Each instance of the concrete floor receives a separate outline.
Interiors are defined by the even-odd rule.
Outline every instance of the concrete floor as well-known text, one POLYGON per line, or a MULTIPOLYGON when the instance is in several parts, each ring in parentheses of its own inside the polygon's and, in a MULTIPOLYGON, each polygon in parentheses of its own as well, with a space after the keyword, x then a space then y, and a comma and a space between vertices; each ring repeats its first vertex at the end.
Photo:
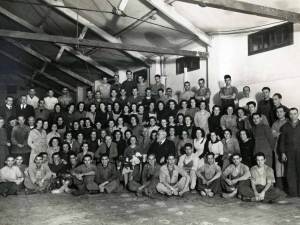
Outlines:
POLYGON ((187 194, 184 198, 174 197, 168 198, 163 196, 159 196, 154 200, 144 197, 136 197, 133 193, 125 192, 112 194, 90 195, 87 194, 79 197, 74 197, 68 194, 54 195, 49 193, 45 194, 39 194, 26 196, 24 192, 16 196, 0 197, 0 225, 23 225, 21 224, 31 225, 90 224, 110 224, 114 225, 131 224, 147 224, 151 225, 170 224, 206 225, 229 224, 236 224, 240 225, 247 224, 255 225, 276 224, 300 224, 300 198, 286 199, 283 195, 276 204, 248 203, 243 202, 238 199, 226 199, 216 196, 212 199, 202 197, 197 194, 187 194))

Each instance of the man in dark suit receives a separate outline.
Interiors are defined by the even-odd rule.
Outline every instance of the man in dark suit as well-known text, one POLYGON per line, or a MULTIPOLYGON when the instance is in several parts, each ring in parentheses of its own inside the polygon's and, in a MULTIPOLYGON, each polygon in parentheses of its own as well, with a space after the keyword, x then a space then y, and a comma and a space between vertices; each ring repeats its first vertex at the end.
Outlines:
POLYGON ((6 125, 8 125, 8 118, 12 116, 12 117, 16 117, 16 110, 14 106, 13 105, 13 97, 9 96, 7 96, 5 102, 6 104, 0 107, 0 117, 2 117, 3 118, 6 125))
POLYGON ((49 116, 49 114, 50 114, 48 109, 45 108, 45 100, 43 99, 39 99, 38 103, 38 107, 34 109, 36 118, 40 118, 44 120, 48 120, 49 116))
POLYGON ((105 143, 102 143, 97 150, 94 155, 95 158, 98 162, 101 158, 101 155, 104 154, 108 154, 110 163, 114 163, 117 156, 118 156, 118 152, 117 145, 116 143, 112 142, 112 137, 108 135, 105 138, 105 143))
POLYGON ((159 130, 157 134, 157 142, 154 142, 151 146, 149 151, 148 154, 154 154, 156 157, 158 164, 163 165, 164 165, 167 158, 167 155, 172 154, 176 155, 174 154, 176 153, 175 149, 175 145, 174 142, 171 141, 166 139, 167 135, 166 131, 162 130, 159 130))
POLYGON ((25 121, 28 121, 28 118, 31 116, 35 117, 35 115, 34 108, 30 105, 27 104, 27 99, 26 95, 22 95, 20 99, 21 104, 16 107, 16 113, 17 117, 22 115, 23 116, 24 116, 25 121))

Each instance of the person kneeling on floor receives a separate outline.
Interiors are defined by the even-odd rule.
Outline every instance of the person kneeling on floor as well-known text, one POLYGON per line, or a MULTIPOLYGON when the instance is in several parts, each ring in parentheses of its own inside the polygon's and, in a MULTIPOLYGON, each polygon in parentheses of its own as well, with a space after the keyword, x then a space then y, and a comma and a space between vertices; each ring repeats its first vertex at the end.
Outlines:
POLYGON ((34 159, 34 163, 29 166, 25 171, 25 182, 24 180, 25 188, 25 195, 37 193, 44 193, 49 183, 52 176, 52 173, 48 165, 44 164, 43 162, 43 158, 42 154, 38 154, 34 159))
POLYGON ((201 195, 204 196, 213 197, 215 194, 219 193, 220 185, 221 167, 216 164, 215 163, 215 156, 213 152, 209 152, 206 156, 206 163, 196 171, 196 175, 198 178, 198 191, 199 189, 201 195))
POLYGON ((242 200, 250 202, 251 201, 255 202, 255 201, 272 204, 274 200, 280 197, 280 190, 272 185, 276 182, 275 181, 274 172, 272 168, 266 165, 265 166, 266 159, 264 153, 258 152, 255 157, 257 165, 252 167, 250 171, 251 175, 251 186, 241 186, 238 190, 238 194, 242 196, 242 200))
POLYGON ((175 158, 174 154, 170 153, 167 157, 167 164, 163 165, 160 169, 159 175, 159 179, 160 183, 157 184, 157 191, 162 194, 166 194, 168 196, 177 195, 182 196, 185 192, 189 191, 189 187, 188 187, 190 180, 188 173, 179 167, 175 165, 175 158), (179 175, 181 175, 182 176, 180 180, 179 179, 179 175))
POLYGON ((92 156, 88 154, 86 154, 83 158, 83 164, 71 170, 70 173, 72 176, 73 183, 77 186, 78 190, 74 190, 71 194, 75 196, 85 195, 85 190, 88 190, 90 194, 95 194, 99 193, 99 188, 97 184, 95 183, 94 179, 97 172, 97 168, 96 165, 92 164, 92 156))
POLYGON ((251 175, 248 166, 247 166, 242 163, 241 164, 242 159, 240 154, 235 152, 232 156, 232 158, 233 164, 231 164, 222 172, 221 181, 221 185, 223 189, 224 193, 222 193, 222 197, 225 198, 229 198, 234 197, 237 193, 239 187, 244 186, 249 186, 250 184, 250 179, 249 179, 251 175))
POLYGON ((7 155, 5 161, 6 166, 1 169, 0 172, 0 194, 6 197, 9 195, 18 195, 18 191, 24 179, 23 174, 17 166, 14 166, 15 161, 14 156, 10 155, 7 155))
POLYGON ((99 189, 101 193, 105 192, 109 194, 110 193, 118 188, 119 184, 117 171, 115 166, 114 164, 109 162, 109 155, 106 153, 105 153, 101 155, 101 161, 97 166, 97 171, 95 180, 98 185, 99 185, 99 189))
POLYGON ((143 193, 151 198, 153 198, 155 193, 157 193, 156 189, 157 183, 158 185, 159 179, 160 165, 156 162, 156 158, 154 154, 150 154, 149 156, 148 154, 147 160, 148 164, 145 165, 143 169, 142 176, 142 184, 139 183, 135 181, 131 181, 128 183, 128 187, 130 191, 136 192, 137 197, 138 196, 142 196, 142 192, 143 193))

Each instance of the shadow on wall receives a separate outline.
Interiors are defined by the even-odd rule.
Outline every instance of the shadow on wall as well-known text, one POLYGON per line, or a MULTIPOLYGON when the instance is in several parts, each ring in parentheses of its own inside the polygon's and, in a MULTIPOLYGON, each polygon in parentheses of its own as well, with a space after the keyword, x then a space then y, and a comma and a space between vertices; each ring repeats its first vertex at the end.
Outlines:
POLYGON ((167 47, 172 47, 173 45, 164 37, 156 33, 152 32, 146 32, 144 35, 146 40, 155 46, 160 47, 169 48, 167 47))

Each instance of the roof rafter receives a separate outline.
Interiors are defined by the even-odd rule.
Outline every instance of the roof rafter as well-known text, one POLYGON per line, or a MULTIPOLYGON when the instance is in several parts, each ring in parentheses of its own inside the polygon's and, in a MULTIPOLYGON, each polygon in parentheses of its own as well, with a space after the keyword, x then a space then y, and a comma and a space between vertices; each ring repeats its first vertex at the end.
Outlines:
POLYGON ((148 3, 155 7, 165 15, 178 24, 188 30, 194 34, 199 37, 199 39, 205 43, 209 46, 211 46, 211 37, 208 35, 203 31, 197 27, 193 25, 193 24, 180 14, 177 12, 173 6, 166 3, 162 0, 147 0, 148 3))
POLYGON ((134 45, 114 43, 99 41, 83 39, 73 38, 61 36, 48 35, 44 34, 36 34, 32 33, 15 31, 7 30, 0 30, 0 37, 4 37, 20 39, 40 41, 47 42, 52 42, 64 44, 70 44, 75 45, 79 42, 83 46, 97 47, 110 49, 123 50, 155 53, 171 55, 177 55, 195 57, 208 58, 208 52, 193 51, 181 50, 165 48, 154 47, 146 46, 134 45))
MULTIPOLYGON (((112 76, 115 74, 114 71, 110 70, 110 69, 105 67, 101 65, 90 57, 85 56, 85 55, 71 47, 72 46, 64 46, 66 51, 67 51, 76 57, 84 61, 93 66, 97 69, 107 74, 112 76)), ((28 29, 33 32, 41 34, 45 34, 45 32, 41 29, 36 27, 19 17, 18 17, 0 6, 0 13, 4 15, 10 19, 18 23, 24 27, 28 29)), ((61 48, 61 45, 59 44, 55 44, 60 48, 61 48)))
MULTIPOLYGON (((114 43, 122 43, 122 41, 106 32, 90 21, 79 15, 74 11, 70 9, 66 8, 64 2, 61 0, 42 0, 47 3, 51 6, 51 5, 58 6, 63 6, 61 7, 57 7, 55 8, 70 18, 85 26, 86 26, 95 33, 109 42, 114 43)), ((150 60, 140 53, 135 51, 126 51, 127 54, 138 60, 148 66, 152 66, 150 60)))
POLYGON ((62 86, 66 87, 70 90, 74 92, 76 92, 77 89, 70 85, 56 78, 51 75, 41 71, 31 66, 25 62, 21 60, 16 58, 13 56, 2 50, 0 50, 0 53, 8 58, 9 58, 22 65, 33 71, 35 71, 40 74, 41 74, 45 77, 57 83, 62 86))

